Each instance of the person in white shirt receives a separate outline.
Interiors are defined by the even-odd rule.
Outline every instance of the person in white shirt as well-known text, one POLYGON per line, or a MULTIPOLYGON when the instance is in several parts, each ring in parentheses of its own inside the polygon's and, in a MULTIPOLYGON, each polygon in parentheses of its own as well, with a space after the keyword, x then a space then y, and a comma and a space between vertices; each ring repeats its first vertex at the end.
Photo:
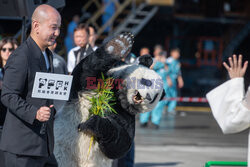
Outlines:
POLYGON ((72 72, 75 66, 75 59, 76 61, 75 57, 75 53, 74 55, 75 51, 76 51, 80 49, 80 46, 77 46, 73 48, 69 51, 67 61, 68 59, 67 64, 67 68, 69 73, 73 73, 72 72))
MULTIPOLYGON (((229 65, 224 62, 223 64, 227 70, 230 76, 230 80, 217 87, 211 91, 206 95, 215 118, 222 130, 224 134, 237 133, 250 128, 250 85, 248 88, 248 92, 244 93, 244 77, 248 64, 247 60, 242 67, 242 55, 239 55, 238 60, 236 55, 233 55, 233 58, 229 57, 229 65)), ((248 162, 250 161, 250 132, 249 134, 248 162)), ((249 162, 247 167, 250 167, 249 162)))
POLYGON ((85 24, 81 23, 75 28, 74 33, 74 41, 76 45, 76 47, 71 49, 68 54, 67 64, 68 72, 71 73, 72 73, 73 70, 78 63, 92 52, 94 51, 89 43, 89 27, 85 24))

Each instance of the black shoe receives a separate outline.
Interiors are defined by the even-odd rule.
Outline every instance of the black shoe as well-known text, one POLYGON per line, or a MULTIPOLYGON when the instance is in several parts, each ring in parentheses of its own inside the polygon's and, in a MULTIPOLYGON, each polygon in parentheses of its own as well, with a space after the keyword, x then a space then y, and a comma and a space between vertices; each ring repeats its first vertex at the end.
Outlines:
POLYGON ((148 124, 147 122, 145 123, 141 123, 140 126, 142 128, 146 128, 148 124))
POLYGON ((152 129, 159 129, 159 125, 152 123, 152 129))

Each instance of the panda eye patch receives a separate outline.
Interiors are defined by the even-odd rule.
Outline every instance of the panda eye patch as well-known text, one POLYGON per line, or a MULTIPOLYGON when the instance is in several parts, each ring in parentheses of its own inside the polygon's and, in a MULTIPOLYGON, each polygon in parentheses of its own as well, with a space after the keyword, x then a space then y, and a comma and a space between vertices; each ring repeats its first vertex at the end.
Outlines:
POLYGON ((153 99, 151 97, 150 94, 147 93, 146 95, 146 99, 150 101, 153 99))
POLYGON ((150 104, 154 103, 158 95, 158 93, 157 93, 154 98, 150 103, 150 104))
POLYGON ((151 86, 152 84, 152 82, 150 80, 142 78, 140 82, 141 84, 147 86, 151 86))

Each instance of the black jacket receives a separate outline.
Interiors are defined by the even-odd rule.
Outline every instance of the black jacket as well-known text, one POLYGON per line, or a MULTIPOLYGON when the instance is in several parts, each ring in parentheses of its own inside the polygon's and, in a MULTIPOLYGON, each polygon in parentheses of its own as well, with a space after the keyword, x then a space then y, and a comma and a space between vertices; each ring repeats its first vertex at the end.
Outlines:
POLYGON ((88 44, 83 48, 79 48, 78 50, 74 51, 75 59, 76 59, 75 64, 76 65, 83 59, 87 57, 87 56, 93 52, 93 50, 90 44, 88 44))
POLYGON ((31 97, 36 72, 53 72, 52 53, 46 48, 46 52, 50 62, 50 69, 47 70, 44 57, 40 49, 33 39, 30 36, 26 41, 11 54, 5 66, 5 73, 3 83, 1 98, 2 102, 8 109, 5 121, 0 145, 0 149, 16 154, 32 156, 48 156, 53 153, 54 140, 53 135, 53 117, 55 112, 53 109, 49 121, 47 121, 46 132, 45 134, 40 134, 42 123, 35 119, 37 110, 42 106, 49 106, 53 102, 50 100, 35 98, 31 97))

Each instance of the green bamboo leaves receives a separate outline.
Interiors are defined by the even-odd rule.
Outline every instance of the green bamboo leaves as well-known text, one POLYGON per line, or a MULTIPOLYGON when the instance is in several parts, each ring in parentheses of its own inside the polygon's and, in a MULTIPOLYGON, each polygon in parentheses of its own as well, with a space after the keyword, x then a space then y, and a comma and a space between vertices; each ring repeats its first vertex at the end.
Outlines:
POLYGON ((114 80, 115 79, 110 78, 106 78, 105 80, 103 73, 102 74, 102 78, 101 82, 98 82, 98 84, 97 89, 93 90, 96 92, 96 95, 93 97, 89 99, 92 107, 89 110, 89 117, 91 117, 93 115, 97 115, 103 117, 104 117, 109 113, 118 113, 111 107, 116 104, 115 101, 114 92, 111 91, 114 80))
MULTIPOLYGON (((97 89, 94 90, 96 93, 95 97, 89 98, 92 107, 89 110, 89 117, 94 116, 92 115, 97 115, 101 117, 105 117, 108 113, 118 113, 111 107, 116 104, 115 101, 116 100, 114 94, 115 93, 111 91, 113 85, 114 79, 110 78, 105 79, 103 73, 102 74, 102 80, 99 80, 98 84, 97 89)), ((87 157, 89 157, 90 152, 92 145, 94 141, 94 137, 92 136, 90 141, 90 145, 88 150, 88 154, 87 157)))

